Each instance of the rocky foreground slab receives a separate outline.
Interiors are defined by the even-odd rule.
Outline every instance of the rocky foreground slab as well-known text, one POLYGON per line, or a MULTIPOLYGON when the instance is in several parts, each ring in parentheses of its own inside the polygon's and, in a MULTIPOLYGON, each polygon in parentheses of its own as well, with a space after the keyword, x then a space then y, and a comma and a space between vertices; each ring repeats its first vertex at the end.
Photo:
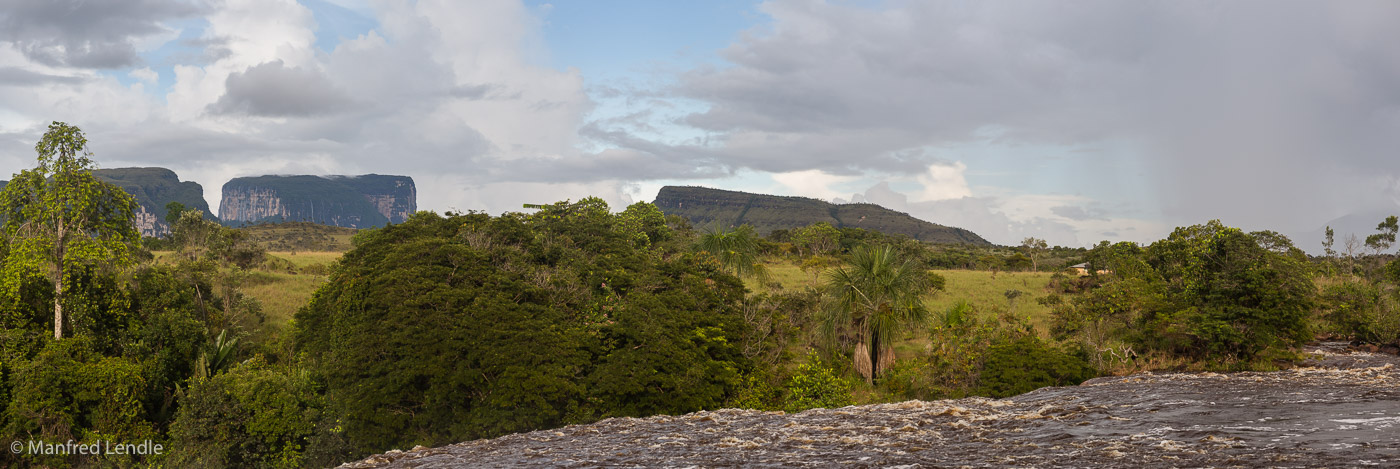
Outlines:
POLYGON ((1076 387, 1047 388, 1003 400, 977 398, 817 409, 795 414, 741 410, 706 411, 679 416, 608 419, 600 422, 403 452, 394 451, 340 466, 344 468, 427 468, 539 466, 586 467, 1273 467, 1400 467, 1400 359, 1386 355, 1345 351, 1335 346, 1318 348, 1306 367, 1271 373, 1200 373, 1148 374, 1096 379, 1076 387))

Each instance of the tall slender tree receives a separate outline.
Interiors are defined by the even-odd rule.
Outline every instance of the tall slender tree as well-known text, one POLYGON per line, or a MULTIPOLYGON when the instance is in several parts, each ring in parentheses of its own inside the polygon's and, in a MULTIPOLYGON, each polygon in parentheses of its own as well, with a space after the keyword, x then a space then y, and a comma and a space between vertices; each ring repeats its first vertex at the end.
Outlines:
POLYGON ((911 261, 899 259, 896 250, 889 246, 869 247, 856 248, 847 264, 829 272, 826 288, 830 301, 824 311, 822 324, 828 339, 834 341, 839 330, 852 330, 856 338, 853 353, 854 368, 869 382, 894 364, 893 342, 900 328, 926 320, 928 312, 920 297, 929 290, 929 276, 911 261))
POLYGON ((1038 272, 1038 260, 1048 248, 1048 244, 1045 240, 1032 237, 1028 237, 1023 240, 1022 245, 1031 261, 1034 271, 1038 272))
POLYGON ((1396 242, 1397 231, 1400 231, 1400 217, 1393 216, 1389 216, 1377 225, 1377 229, 1378 233, 1367 236, 1365 240, 1366 246, 1372 249, 1374 254, 1378 255, 1389 249, 1392 244, 1396 242))
POLYGON ((24 279, 34 274, 43 275, 53 284, 54 338, 61 339, 63 335, 65 295, 65 279, 72 271, 97 266, 122 266, 131 263, 128 247, 140 241, 134 222, 137 201, 119 187, 99 181, 92 174, 95 165, 87 148, 87 140, 80 128, 54 121, 36 145, 38 167, 18 173, 0 194, 0 212, 6 247, 3 267, 0 271, 0 284, 16 299, 24 279))

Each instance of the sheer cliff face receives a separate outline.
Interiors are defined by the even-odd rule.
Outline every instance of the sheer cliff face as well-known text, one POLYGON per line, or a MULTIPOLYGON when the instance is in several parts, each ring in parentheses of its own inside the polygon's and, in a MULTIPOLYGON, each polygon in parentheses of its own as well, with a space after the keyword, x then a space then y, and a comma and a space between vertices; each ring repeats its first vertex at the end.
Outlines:
POLYGON ((165 222, 158 217, 155 213, 148 211, 144 205, 140 205, 135 213, 134 222, 141 236, 146 237, 161 237, 170 233, 170 229, 165 222))
POLYGON ((167 214, 166 205, 172 202, 178 202, 190 209, 201 210, 209 219, 213 216, 203 195, 203 189, 198 183, 191 181, 180 181, 176 173, 168 169, 155 167, 146 168, 119 168, 94 170, 93 174, 97 179, 120 187, 134 197, 140 206, 135 214, 135 223, 141 235, 147 237, 166 236, 170 231, 170 227, 164 222, 167 214))
POLYGON ((233 179, 223 186, 223 201, 220 207, 220 218, 226 222, 243 223, 262 221, 304 221, 353 228, 367 228, 402 222, 416 210, 416 188, 411 178, 404 176, 371 175, 358 176, 264 176, 233 179))
POLYGON ((234 221, 253 221, 273 217, 280 217, 285 218, 291 216, 291 212, 283 205, 275 190, 263 188, 245 187, 231 188, 225 184, 223 191, 223 201, 221 202, 219 216, 221 220, 234 221))
POLYGON ((411 178, 404 176, 391 176, 372 174, 355 177, 339 179, 360 192, 376 211, 382 215, 391 223, 402 223, 411 215, 416 212, 416 186, 411 178))

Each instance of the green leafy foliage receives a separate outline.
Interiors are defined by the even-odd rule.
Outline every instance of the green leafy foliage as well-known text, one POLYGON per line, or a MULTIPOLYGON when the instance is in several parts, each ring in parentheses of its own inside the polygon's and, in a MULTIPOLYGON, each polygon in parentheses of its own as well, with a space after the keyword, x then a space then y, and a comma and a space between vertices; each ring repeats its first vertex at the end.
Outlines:
POLYGON ((205 379, 195 379, 181 400, 182 405, 171 429, 171 445, 170 464, 181 467, 241 467, 298 468, 307 466, 307 449, 313 442, 318 423, 322 418, 323 403, 307 372, 271 369, 255 358, 224 373, 205 379))
POLYGON ((765 284, 769 278, 767 270, 759 260, 759 239, 754 232, 752 226, 744 225, 734 229, 721 228, 707 231, 701 236, 696 248, 715 257, 721 265, 737 276, 754 278, 765 284))
POLYGON ((980 372, 978 394, 999 398, 1017 395, 1043 387, 1076 385, 1095 376, 1095 371, 1083 356, 1070 354, 1032 335, 1026 335, 1010 341, 994 343, 987 349, 985 361, 980 372))
POLYGON ((829 272, 825 288, 833 301, 824 309, 822 322, 825 335, 833 340, 843 331, 850 331, 854 337, 853 359, 856 370, 870 382, 894 362, 892 345, 895 335, 901 328, 923 321, 927 313, 921 297, 929 291, 929 276, 909 260, 901 260, 894 249, 888 246, 858 248, 845 265, 829 272))
POLYGON ((1111 341, 1124 340, 1178 356, 1245 364, 1257 358, 1276 356, 1310 337, 1305 321, 1314 307, 1316 294, 1311 276, 1313 271, 1305 256, 1284 237, 1272 232, 1248 233, 1215 222, 1176 229, 1169 237, 1143 249, 1132 243, 1101 244, 1087 254, 1092 280, 1069 289, 1083 292, 1057 307, 1054 331, 1062 337, 1077 333, 1086 347, 1101 349, 1111 341))
MULTIPOLYGON (((151 423, 144 419, 142 400, 147 386, 141 365, 133 359, 105 356, 98 352, 88 337, 73 337, 63 340, 52 340, 31 359, 16 365, 7 377, 11 383, 10 398, 5 410, 6 434, 27 439, 60 442, 71 440, 85 444, 101 441, 140 441, 157 437, 151 423)), ((77 458, 64 455, 35 455, 26 453, 17 456, 27 464, 49 466, 65 466, 77 458)), ((131 459, 122 456, 109 462, 131 464, 131 459)))
POLYGON ((796 230, 793 236, 793 243, 804 251, 818 256, 828 254, 839 247, 841 232, 830 224, 826 222, 818 222, 796 230))
POLYGON ((673 237, 672 231, 667 225, 664 214, 652 204, 644 202, 639 202, 631 205, 618 215, 617 229, 636 240, 639 245, 645 247, 654 242, 663 242, 673 237))
POLYGON ((796 412, 816 408, 837 408, 853 404, 849 384, 838 376, 831 367, 822 362, 814 352, 808 355, 807 362, 798 366, 797 370, 787 383, 784 410, 788 412, 796 412))
POLYGON ((296 315, 297 345, 325 382, 328 400, 354 455, 420 444, 433 445, 611 417, 687 412, 721 405, 737 387, 748 362, 738 347, 744 325, 737 309, 744 290, 738 279, 725 273, 713 256, 645 248, 601 200, 592 199, 547 205, 532 215, 512 214, 494 218, 481 214, 440 216, 421 212, 404 223, 361 233, 309 306, 296 315))
POLYGON ((120 188, 101 182, 91 174, 95 166, 87 149, 87 140, 81 129, 54 121, 35 148, 39 155, 37 168, 18 173, 0 193, 0 217, 6 240, 4 261, 0 271, 0 286, 10 298, 17 298, 25 277, 45 274, 53 286, 53 329, 55 338, 62 338, 64 329, 65 279, 76 270, 105 266, 119 267, 132 263, 130 247, 140 241, 132 222, 136 205, 134 199, 120 188))

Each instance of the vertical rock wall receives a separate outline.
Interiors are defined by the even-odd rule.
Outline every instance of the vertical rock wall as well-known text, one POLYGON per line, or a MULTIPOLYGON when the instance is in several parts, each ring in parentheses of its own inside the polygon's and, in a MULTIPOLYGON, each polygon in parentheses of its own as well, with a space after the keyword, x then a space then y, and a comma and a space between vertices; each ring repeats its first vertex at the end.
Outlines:
POLYGON ((228 223, 249 223, 261 221, 304 221, 353 228, 367 228, 402 222, 416 210, 416 188, 410 177, 369 174, 361 176, 267 176, 235 178, 223 186, 223 201, 220 206, 220 218, 228 223))

